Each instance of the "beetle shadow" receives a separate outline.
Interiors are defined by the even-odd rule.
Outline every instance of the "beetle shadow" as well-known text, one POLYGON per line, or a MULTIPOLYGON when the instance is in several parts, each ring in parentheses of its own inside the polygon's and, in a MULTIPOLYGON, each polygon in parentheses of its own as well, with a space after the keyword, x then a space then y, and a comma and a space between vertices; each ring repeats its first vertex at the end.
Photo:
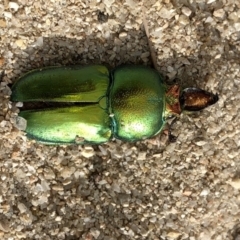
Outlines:
POLYGON ((141 58, 141 54, 148 51, 148 47, 146 45, 147 40, 144 32, 134 31, 127 34, 127 36, 120 40, 117 33, 106 39, 90 35, 81 40, 77 40, 72 38, 68 38, 63 36, 48 37, 38 38, 35 43, 34 43, 23 51, 25 53, 19 53, 14 67, 18 68, 18 75, 13 76, 13 82, 15 82, 22 74, 34 69, 52 66, 66 66, 77 65, 100 64, 104 65, 112 69, 118 65, 127 64, 147 64, 145 58, 145 62, 141 58), (137 35, 140 43, 140 48, 133 53, 131 47, 128 43, 135 41, 137 35), (117 41, 119 45, 115 45, 117 41))

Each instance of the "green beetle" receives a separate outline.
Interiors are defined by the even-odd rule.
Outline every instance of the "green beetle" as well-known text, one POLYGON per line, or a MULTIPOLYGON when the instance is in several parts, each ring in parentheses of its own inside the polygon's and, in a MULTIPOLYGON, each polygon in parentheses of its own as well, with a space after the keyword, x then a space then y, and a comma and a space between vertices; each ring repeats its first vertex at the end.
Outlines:
POLYGON ((25 119, 27 123, 25 131, 28 137, 46 144, 100 144, 108 141, 113 138, 131 142, 146 139, 157 135, 163 128, 168 117, 172 115, 179 115, 183 110, 192 111, 197 111, 217 102, 218 96, 200 89, 192 88, 188 88, 182 91, 178 85, 168 86, 164 83, 163 79, 157 71, 148 67, 131 65, 121 66, 112 71, 101 65, 92 65, 90 66, 58 67, 50 67, 32 71, 23 76, 13 85, 11 100, 21 102, 33 109, 21 111, 19 117, 25 119), (49 106, 45 108, 34 106, 34 102, 46 102, 54 106, 49 106), (26 102, 31 102, 30 105, 26 102))

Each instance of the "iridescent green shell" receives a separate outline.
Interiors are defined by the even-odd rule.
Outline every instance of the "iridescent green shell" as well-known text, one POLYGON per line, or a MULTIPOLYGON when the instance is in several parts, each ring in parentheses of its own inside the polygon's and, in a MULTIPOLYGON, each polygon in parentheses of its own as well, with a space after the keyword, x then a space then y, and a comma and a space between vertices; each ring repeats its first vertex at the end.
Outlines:
POLYGON ((153 136, 160 132, 165 122, 164 116, 165 108, 165 86, 162 79, 158 73, 153 69, 141 66, 136 66, 125 66, 117 68, 113 73, 113 82, 109 96, 110 110, 113 115, 114 133, 114 137, 127 141, 135 141, 145 139, 153 136))
POLYGON ((80 67, 58 67, 39 69, 28 73, 17 81, 12 90, 12 101, 33 102, 43 101, 46 102, 56 102, 73 103, 69 106, 48 108, 46 109, 38 109, 21 111, 19 116, 27 120, 27 125, 26 132, 28 137, 35 139, 41 142, 52 144, 68 144, 75 143, 82 144, 86 143, 95 144, 99 144, 108 141, 111 137, 111 124, 108 112, 106 95, 110 81, 109 76, 109 72, 106 67, 99 65, 80 67))
POLYGON ((141 66, 124 66, 116 68, 111 74, 108 69, 101 65, 92 65, 94 66, 76 67, 58 67, 39 69, 28 73, 19 79, 12 88, 12 101, 31 102, 60 102, 66 105, 42 109, 34 109, 21 111, 19 116, 27 120, 27 127, 25 131, 29 137, 48 144, 69 144, 73 143, 82 144, 88 143, 93 144, 97 144, 105 142, 109 140, 113 137, 127 141, 136 141, 151 137, 159 133, 165 124, 166 96, 166 88, 160 75, 153 69, 141 66))

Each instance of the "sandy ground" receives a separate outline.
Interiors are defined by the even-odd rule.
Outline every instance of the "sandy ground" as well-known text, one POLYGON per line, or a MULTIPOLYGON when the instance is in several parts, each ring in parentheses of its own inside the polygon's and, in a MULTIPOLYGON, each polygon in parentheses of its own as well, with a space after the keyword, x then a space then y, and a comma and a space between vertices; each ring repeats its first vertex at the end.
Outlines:
POLYGON ((0 239, 105 239, 168 239, 211 240, 240 239, 239 221, 240 215, 240 162, 239 155, 240 83, 239 68, 240 50, 239 46, 240 32, 240 0, 230 0, 150 1, 140 2, 133 0, 43 0, 38 1, 30 0, 0 0, 0 68, 2 75, 0 86, 0 213, 0 239), (11 92, 7 85, 13 83, 23 74, 32 69, 50 66, 102 63, 111 69, 123 63, 151 65, 148 46, 142 23, 143 15, 142 8, 143 4, 150 35, 157 58, 158 70, 170 81, 176 77, 180 77, 183 86, 197 86, 219 94, 219 102, 199 113, 188 115, 182 115, 173 128, 173 133, 178 136, 176 143, 167 144, 165 135, 160 135, 152 139, 134 143, 125 143, 117 140, 98 146, 46 146, 27 139, 25 135, 13 125, 22 103, 12 103, 9 99, 11 92))

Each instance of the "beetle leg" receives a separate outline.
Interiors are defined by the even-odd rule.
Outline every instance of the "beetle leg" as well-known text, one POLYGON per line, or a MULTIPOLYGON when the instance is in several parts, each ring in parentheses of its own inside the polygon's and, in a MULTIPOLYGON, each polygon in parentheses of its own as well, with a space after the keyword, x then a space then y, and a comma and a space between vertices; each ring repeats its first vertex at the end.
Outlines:
POLYGON ((0 74, 0 82, 4 81, 3 80, 4 72, 3 70, 0 74))
POLYGON ((171 130, 173 126, 176 122, 177 121, 177 117, 173 116, 173 121, 172 119, 171 123, 167 123, 167 134, 169 143, 173 143, 176 142, 177 138, 177 136, 173 135, 171 130))
POLYGON ((175 143, 177 139, 177 136, 175 136, 172 134, 171 133, 171 129, 169 129, 168 137, 169 143, 175 143))

